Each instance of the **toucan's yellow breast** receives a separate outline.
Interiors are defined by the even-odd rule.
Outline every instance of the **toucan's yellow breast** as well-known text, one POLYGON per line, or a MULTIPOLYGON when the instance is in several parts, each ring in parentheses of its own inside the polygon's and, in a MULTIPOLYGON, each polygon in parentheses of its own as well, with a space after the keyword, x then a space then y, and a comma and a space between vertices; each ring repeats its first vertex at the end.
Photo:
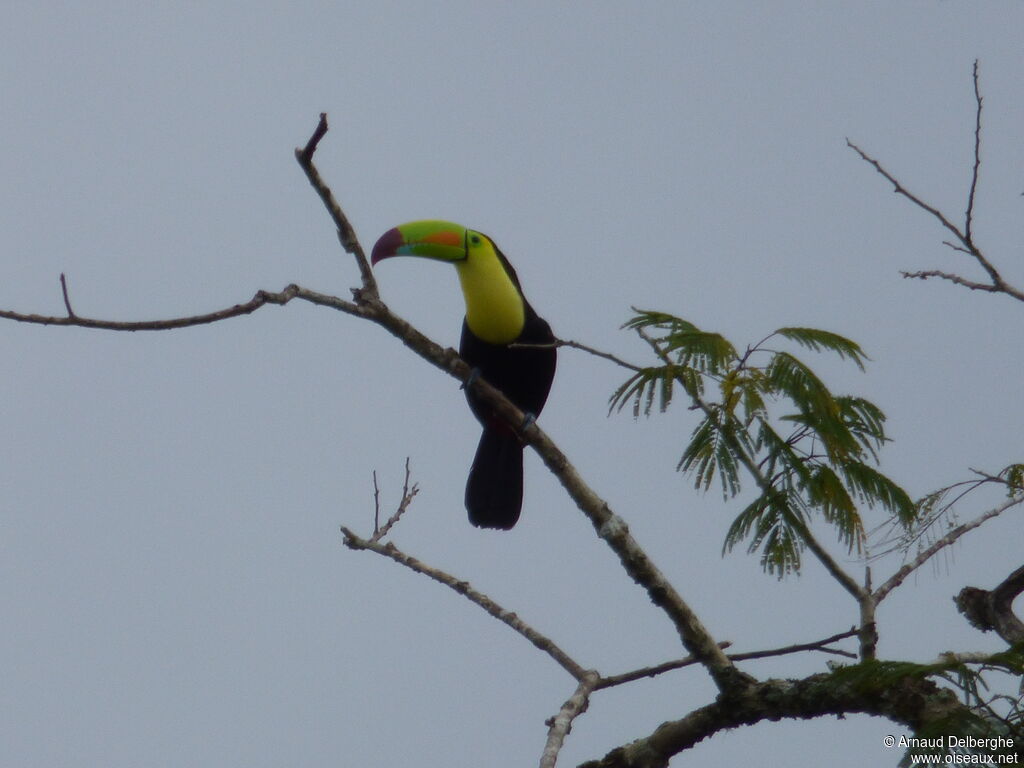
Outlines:
POLYGON ((513 342, 522 332, 525 321, 525 310, 523 298, 507 272, 489 240, 483 238, 477 247, 468 247, 466 259, 455 263, 466 302, 466 320, 471 332, 484 341, 494 344, 507 344, 513 342))

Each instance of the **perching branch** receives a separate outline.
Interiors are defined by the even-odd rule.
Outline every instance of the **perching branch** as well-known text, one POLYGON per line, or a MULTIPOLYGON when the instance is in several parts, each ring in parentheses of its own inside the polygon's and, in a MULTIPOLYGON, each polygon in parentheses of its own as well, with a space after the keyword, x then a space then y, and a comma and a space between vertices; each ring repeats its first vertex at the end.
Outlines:
POLYGON ((974 281, 956 274, 938 270, 929 270, 913 272, 901 271, 902 276, 909 279, 920 279, 939 278, 971 289, 1004 294, 1024 302, 1024 291, 1007 283, 995 267, 974 242, 973 221, 980 166, 982 99, 979 83, 978 60, 974 61, 973 82, 976 105, 974 140, 973 167, 969 187, 963 226, 959 227, 938 209, 930 205, 909 190, 877 160, 870 156, 850 140, 846 140, 847 145, 869 164, 893 186, 895 193, 901 195, 936 219, 944 227, 954 235, 957 243, 943 241, 950 249, 970 255, 988 275, 989 283, 974 281))

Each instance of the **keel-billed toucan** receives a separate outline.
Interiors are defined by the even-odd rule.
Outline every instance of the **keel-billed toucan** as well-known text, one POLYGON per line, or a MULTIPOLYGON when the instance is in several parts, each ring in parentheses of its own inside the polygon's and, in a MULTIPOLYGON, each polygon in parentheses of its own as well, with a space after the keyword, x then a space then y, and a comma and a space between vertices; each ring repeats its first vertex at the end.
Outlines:
MULTIPOLYGON (((417 256, 449 262, 455 265, 465 298, 466 310, 460 345, 461 357, 530 417, 540 414, 548 395, 556 368, 554 337, 547 322, 539 317, 524 296, 515 271, 490 237, 447 221, 427 220, 407 223, 387 231, 373 246, 372 263, 397 255, 417 256), (514 344, 551 346, 510 346, 514 344)), ((471 523, 479 527, 510 529, 515 525, 521 512, 523 485, 523 446, 516 433, 467 387, 466 393, 470 408, 484 427, 467 482, 465 501, 471 523)))

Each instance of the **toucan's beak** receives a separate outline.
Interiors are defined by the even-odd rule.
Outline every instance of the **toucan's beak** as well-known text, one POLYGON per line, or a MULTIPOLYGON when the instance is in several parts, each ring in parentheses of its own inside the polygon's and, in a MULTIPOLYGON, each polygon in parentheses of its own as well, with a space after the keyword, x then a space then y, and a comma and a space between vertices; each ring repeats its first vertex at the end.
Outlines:
POLYGON ((385 232, 374 245, 371 256, 371 263, 375 265, 380 260, 395 256, 416 256, 450 262, 460 261, 466 259, 466 228, 450 222, 437 220, 424 220, 406 223, 385 232))

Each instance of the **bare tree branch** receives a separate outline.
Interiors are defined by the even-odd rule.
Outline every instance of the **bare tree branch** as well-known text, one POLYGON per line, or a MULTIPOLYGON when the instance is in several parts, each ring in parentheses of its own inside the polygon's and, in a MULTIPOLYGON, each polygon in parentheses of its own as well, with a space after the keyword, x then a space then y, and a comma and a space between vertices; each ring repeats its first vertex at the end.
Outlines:
MULTIPOLYGON (((930 278, 940 278, 968 288, 972 290, 978 290, 995 293, 1005 292, 1002 289, 993 285, 969 280, 953 273, 950 273, 939 270, 928 270, 912 272, 902 271, 899 273, 905 278, 926 280, 930 278)), ((956 250, 963 250, 960 247, 956 250)))
MULTIPOLYGON (((691 666, 699 662, 692 655, 683 658, 669 661, 654 665, 640 668, 623 673, 601 677, 596 686, 596 690, 619 686, 645 678, 653 678, 669 672, 691 666)), ((719 644, 723 650, 731 646, 731 642, 723 642, 719 644)), ((734 656, 730 654, 731 659, 736 660, 734 656)))
POLYGON ((865 161, 874 167, 877 172, 893 185, 895 193, 902 195, 916 205, 930 214, 935 218, 959 240, 963 243, 970 253, 974 254, 971 244, 966 237, 942 212, 928 204, 905 188, 902 183, 891 174, 875 159, 866 154, 863 150, 847 138, 846 145, 853 150, 865 161))
POLYGON ((326 113, 320 113, 318 124, 304 148, 296 148, 297 158, 301 164, 307 165, 311 163, 313 155, 322 139, 326 134, 329 128, 326 113))
POLYGON ((71 306, 69 297, 66 277, 63 271, 60 275, 60 281, 63 299, 68 318, 74 318, 75 315, 71 306))
POLYGON ((562 706, 558 713, 547 721, 549 732, 540 762, 540 768, 554 768, 560 751, 576 717, 586 711, 589 703, 589 698, 598 680, 597 672, 590 671, 580 680, 574 693, 562 706))
POLYGON ((515 348, 559 348, 566 347, 575 349, 586 352, 592 355, 612 362, 619 366, 635 372, 643 369, 641 367, 623 360, 612 354, 581 343, 573 340, 556 339, 554 342, 544 343, 513 343, 508 346, 515 348))
POLYGON ((514 613, 505 609, 489 597, 475 589, 467 582, 459 579, 441 570, 428 565, 407 554, 391 543, 383 543, 378 540, 362 538, 346 527, 341 526, 345 545, 354 550, 370 551, 388 558, 416 572, 424 575, 448 587, 482 608, 490 615, 504 623, 550 657, 578 681, 584 680, 590 672, 576 662, 553 641, 533 628, 514 613))
POLYGON ((923 550, 912 560, 901 567, 885 582, 874 591, 874 598, 876 602, 881 602, 890 592, 901 584, 915 570, 944 548, 949 546, 965 534, 978 527, 988 520, 1001 514, 1007 510, 1024 502, 1024 496, 1016 496, 988 511, 973 520, 955 527, 945 535, 923 550))
MULTIPOLYGON (((808 651, 816 651, 856 659, 856 654, 828 647, 833 643, 857 635, 859 631, 856 627, 814 642, 791 645, 774 649, 740 653, 731 653, 727 656, 735 662, 787 655, 808 651)), ((645 678, 652 678, 668 672, 687 667, 697 663, 693 657, 683 658, 610 676, 602 676, 594 689, 599 690, 624 684, 645 678)), ((724 649, 730 647, 731 643, 725 642, 719 645, 724 649)))
POLYGON ((973 289, 1005 294, 1020 301, 1024 301, 1024 292, 1006 282, 995 267, 974 242, 973 224, 974 210, 980 170, 982 99, 979 82, 979 64, 975 59, 973 70, 973 83, 976 106, 974 140, 973 165, 967 198, 964 226, 962 230, 940 211, 909 191, 899 180, 876 160, 847 138, 846 144, 869 164, 893 186, 895 193, 903 196, 936 219, 944 227, 953 234, 960 245, 944 241, 950 247, 973 257, 989 277, 989 284, 972 281, 961 276, 937 270, 930 270, 914 272, 902 272, 903 277, 920 279, 939 278, 973 289))
POLYGON ((752 660, 791 654, 808 651, 817 651, 828 654, 841 656, 852 659, 859 658, 856 654, 841 650, 827 647, 840 640, 856 636, 861 632, 856 626, 849 630, 835 634, 823 639, 807 643, 795 644, 774 649, 734 654, 728 654, 734 661, 747 660, 752 660))
POLYGON ((322 294, 291 284, 278 293, 259 290, 249 301, 204 314, 160 320, 132 321, 119 321, 88 318, 70 312, 70 301, 67 296, 66 281, 62 280, 62 290, 65 305, 69 310, 69 314, 64 316, 47 316, 21 313, 8 310, 0 310, 0 317, 20 322, 44 325, 71 326, 118 331, 162 331, 212 323, 250 314, 268 304, 284 305, 294 299, 299 299, 361 317, 366 315, 366 311, 358 305, 333 296, 322 294))

